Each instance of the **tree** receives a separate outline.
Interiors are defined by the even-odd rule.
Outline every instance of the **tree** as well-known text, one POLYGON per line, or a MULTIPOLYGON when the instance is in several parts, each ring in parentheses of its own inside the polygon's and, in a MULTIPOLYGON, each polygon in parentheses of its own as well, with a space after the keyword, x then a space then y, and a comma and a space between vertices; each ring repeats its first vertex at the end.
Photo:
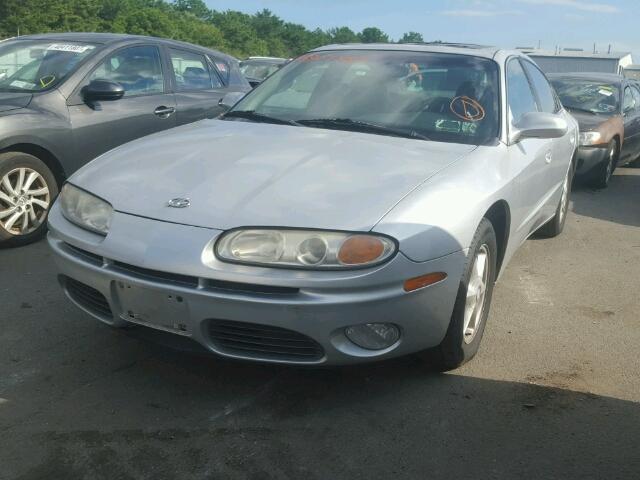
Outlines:
POLYGON ((180 12, 192 14, 197 18, 205 20, 211 16, 211 12, 203 0, 175 0, 173 5, 175 10, 180 12))
POLYGON ((355 43, 359 42, 359 38, 357 34, 347 27, 340 27, 328 30, 327 32, 331 39, 331 43, 343 44, 348 43, 355 43))
POLYGON ((399 41, 399 43, 420 43, 425 42, 421 33, 411 31, 411 32, 404 33, 402 37, 399 41))
POLYGON ((366 27, 358 36, 361 42, 366 43, 388 43, 389 39, 388 35, 383 32, 383 31, 376 27, 366 27))

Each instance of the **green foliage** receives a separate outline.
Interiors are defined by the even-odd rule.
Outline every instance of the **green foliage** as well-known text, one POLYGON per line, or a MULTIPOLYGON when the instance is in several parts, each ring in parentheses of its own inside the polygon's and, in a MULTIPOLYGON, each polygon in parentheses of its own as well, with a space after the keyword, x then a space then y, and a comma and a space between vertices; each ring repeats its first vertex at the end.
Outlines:
POLYGON ((411 31, 404 34, 399 41, 399 43, 419 43, 424 42, 423 36, 420 33, 411 31))
MULTIPOLYGON (((379 42, 390 42, 388 35, 376 27, 368 27, 358 34, 347 27, 338 27, 325 31, 320 29, 309 30, 305 26, 285 21, 266 9, 251 15, 236 11, 211 11, 203 0, 0 0, 0 38, 37 33, 77 31, 88 32, 109 32, 147 35, 177 39, 225 51, 239 57, 254 55, 267 55, 287 58, 296 56, 316 47, 332 43, 379 42)), ((401 42, 413 42, 422 41, 422 34, 409 32, 402 37, 401 42)))

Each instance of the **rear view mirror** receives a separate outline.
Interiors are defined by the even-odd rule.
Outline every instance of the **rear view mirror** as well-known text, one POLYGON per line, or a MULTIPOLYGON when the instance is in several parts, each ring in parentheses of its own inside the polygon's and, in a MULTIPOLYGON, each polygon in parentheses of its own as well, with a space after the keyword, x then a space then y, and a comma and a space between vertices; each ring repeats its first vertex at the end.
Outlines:
POLYGON ((93 80, 85 87, 82 90, 84 100, 88 102, 97 101, 112 101, 117 100, 123 97, 125 93, 124 87, 118 83, 104 80, 93 80))
POLYGON ((222 97, 218 103, 222 107, 226 110, 228 110, 231 108, 243 98, 244 98, 245 94, 244 92, 229 92, 222 97))
POLYGON ((568 131, 568 125, 565 119, 556 114, 541 112, 528 112, 523 115, 510 133, 510 143, 515 143, 525 138, 533 138, 548 139, 559 138, 565 135, 568 131))

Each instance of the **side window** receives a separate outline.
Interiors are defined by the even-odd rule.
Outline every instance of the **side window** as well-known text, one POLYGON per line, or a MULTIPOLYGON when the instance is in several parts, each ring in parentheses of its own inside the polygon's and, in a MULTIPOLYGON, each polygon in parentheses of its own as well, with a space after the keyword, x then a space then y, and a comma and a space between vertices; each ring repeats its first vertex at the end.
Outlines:
POLYGON ((633 95, 630 87, 626 87, 624 91, 623 104, 623 112, 626 112, 632 110, 636 108, 636 101, 633 95))
POLYGON ((213 88, 213 85, 208 63, 205 56, 200 54, 178 50, 170 49, 170 55, 173 68, 175 75, 177 90, 182 91, 205 90, 213 88))
POLYGON ((538 111, 537 105, 527 77, 519 61, 515 59, 508 62, 506 74, 508 103, 509 109, 509 114, 511 125, 517 124, 523 114, 530 112, 538 111))
POLYGON ((154 46, 135 46, 120 50, 105 59, 91 75, 89 80, 106 80, 116 82, 122 85, 125 90, 125 96, 145 95, 163 93, 164 89, 164 81, 158 48, 154 46))
POLYGON ((640 87, 639 87, 635 85, 631 87, 633 96, 635 101, 635 106, 637 110, 640 106, 640 87))
POLYGON ((553 90, 548 81, 541 71, 534 65, 527 61, 523 61, 522 63, 530 79, 538 97, 540 110, 543 112, 552 113, 557 113, 559 109, 558 108, 553 90))
POLYGON ((210 57, 210 61, 214 64, 218 72, 224 81, 225 83, 229 83, 230 68, 229 64, 225 61, 216 58, 210 57))

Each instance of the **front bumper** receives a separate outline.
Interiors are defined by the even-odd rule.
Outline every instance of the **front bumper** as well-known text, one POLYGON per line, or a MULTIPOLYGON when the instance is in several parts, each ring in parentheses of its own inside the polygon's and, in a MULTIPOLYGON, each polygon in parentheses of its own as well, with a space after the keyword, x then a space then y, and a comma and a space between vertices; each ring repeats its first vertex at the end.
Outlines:
POLYGON ((189 337, 216 354, 241 359, 294 364, 350 364, 410 354, 440 344, 448 327, 466 258, 464 250, 424 263, 413 262, 400 253, 387 264, 370 269, 344 272, 311 272, 232 265, 220 262, 210 253, 211 246, 220 231, 156 221, 119 213, 115 213, 109 235, 103 238, 81 229, 64 219, 56 204, 49 214, 50 230, 48 239, 60 272, 59 279, 68 297, 81 309, 107 324, 119 327, 135 323, 189 337), (264 338, 253 338, 256 347, 240 349, 230 346, 216 333, 220 324, 232 323, 235 333, 246 325, 254 337, 264 330, 267 337, 274 334, 270 329, 286 329, 286 336, 294 342, 305 338, 318 348, 316 355, 300 357, 264 348, 264 338), (346 326, 376 322, 394 323, 400 328, 401 336, 398 342, 385 350, 377 351, 363 349, 350 342, 344 334, 346 326), (440 283, 409 293, 403 290, 403 280, 434 272, 445 272, 449 276, 440 283), (88 297, 78 294, 77 282, 88 288, 88 297), (99 308, 91 295, 103 297, 106 304, 99 308))
POLYGON ((580 176, 588 174, 600 165, 607 161, 608 148, 606 146, 579 146, 577 152, 576 176, 580 176))

